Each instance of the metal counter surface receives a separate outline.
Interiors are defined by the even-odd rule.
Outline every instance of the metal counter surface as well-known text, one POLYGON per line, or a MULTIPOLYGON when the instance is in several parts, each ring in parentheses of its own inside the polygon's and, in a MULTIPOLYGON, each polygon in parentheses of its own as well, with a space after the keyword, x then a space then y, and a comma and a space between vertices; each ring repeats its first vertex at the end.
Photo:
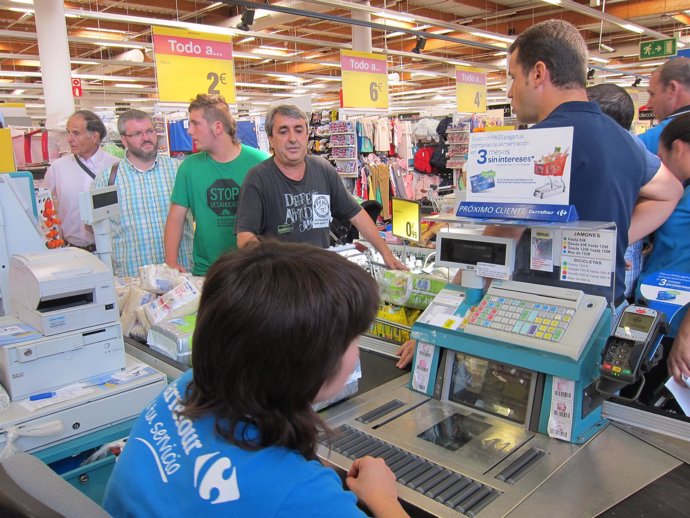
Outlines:
MULTIPOLYGON (((507 512, 507 516, 540 516, 547 515, 567 517, 572 516, 599 516, 603 518, 663 516, 690 516, 690 467, 687 463, 690 456, 690 442, 674 440, 667 437, 650 440, 649 432, 638 432, 627 424, 613 423, 574 458, 572 464, 544 482, 539 490, 507 512), (603 486, 609 486, 617 496, 610 500, 611 494, 607 496, 603 486), (583 480, 573 486, 573 477, 583 480), (631 495, 621 499, 622 493, 631 495)), ((395 368, 396 359, 363 349, 360 355, 362 363, 362 375, 358 396, 387 383, 391 388, 405 385, 407 372, 395 368)), ((350 399, 325 410, 324 417, 330 420, 350 411, 357 402, 350 399)), ((430 510, 407 505, 406 509, 413 518, 424 518, 435 515, 430 510)), ((399 487, 401 497, 409 496, 410 489, 399 487)), ((493 516, 485 510, 480 516, 493 516)), ((505 510, 496 516, 506 516, 505 510)))

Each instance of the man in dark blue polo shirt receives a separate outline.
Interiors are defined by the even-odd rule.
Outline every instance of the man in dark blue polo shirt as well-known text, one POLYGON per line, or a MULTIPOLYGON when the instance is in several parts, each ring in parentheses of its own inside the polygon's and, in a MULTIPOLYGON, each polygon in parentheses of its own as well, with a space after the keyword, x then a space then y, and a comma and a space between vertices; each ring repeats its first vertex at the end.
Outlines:
POLYGON ((587 47, 581 35, 573 25, 561 20, 549 20, 531 27, 521 34, 509 48, 509 76, 512 81, 507 95, 512 101, 513 109, 521 122, 536 123, 533 128, 574 127, 573 142, 570 203, 576 206, 581 220, 602 221, 614 221, 618 227, 615 281, 615 302, 617 307, 624 299, 625 250, 628 244, 628 229, 632 230, 630 240, 637 240, 658 227, 669 216, 682 194, 682 185, 665 169, 653 175, 646 173, 644 152, 633 140, 632 136, 602 112, 596 103, 588 102, 586 91, 587 47))

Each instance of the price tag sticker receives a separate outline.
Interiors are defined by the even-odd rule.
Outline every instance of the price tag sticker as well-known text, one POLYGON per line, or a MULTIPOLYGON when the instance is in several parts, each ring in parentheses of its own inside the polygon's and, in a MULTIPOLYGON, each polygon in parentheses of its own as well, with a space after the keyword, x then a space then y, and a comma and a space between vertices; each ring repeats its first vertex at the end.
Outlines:
POLYGON ((385 56, 362 52, 341 50, 341 72, 343 95, 343 108, 364 108, 387 109, 389 105, 388 94, 388 81, 387 62, 385 56))
POLYGON ((487 95, 486 74, 476 69, 467 67, 456 67, 456 86, 457 106, 458 112, 468 112, 472 113, 485 112, 486 108, 487 95))
POLYGON ((420 229, 420 217, 421 211, 419 202, 415 201, 393 198, 392 201, 392 233, 396 236, 408 240, 418 242, 421 234, 420 229))
POLYGON ((224 96, 228 104, 235 104, 235 77, 231 36, 162 27, 153 27, 153 42, 159 98, 162 102, 189 102, 200 93, 224 96))

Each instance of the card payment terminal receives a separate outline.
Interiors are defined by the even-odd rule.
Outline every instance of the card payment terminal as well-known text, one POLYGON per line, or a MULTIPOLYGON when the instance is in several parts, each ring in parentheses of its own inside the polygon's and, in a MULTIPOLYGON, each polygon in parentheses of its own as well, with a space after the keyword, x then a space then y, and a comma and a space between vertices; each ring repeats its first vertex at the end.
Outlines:
POLYGON ((665 328, 662 314, 653 309, 632 305, 626 308, 620 316, 613 333, 608 339, 602 354, 601 374, 603 378, 630 384, 635 383, 643 372, 647 370, 649 360, 659 360, 655 356, 665 328))

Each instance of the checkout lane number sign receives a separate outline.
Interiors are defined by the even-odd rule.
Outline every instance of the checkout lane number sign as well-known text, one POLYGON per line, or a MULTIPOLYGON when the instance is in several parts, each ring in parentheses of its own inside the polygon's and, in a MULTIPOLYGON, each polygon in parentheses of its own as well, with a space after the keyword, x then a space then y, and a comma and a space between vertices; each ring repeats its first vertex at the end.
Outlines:
POLYGON ((421 211, 419 202, 396 198, 392 198, 392 234, 405 240, 418 242, 420 239, 420 217, 421 211))
POLYGON ((162 27, 153 27, 153 41, 159 97, 162 102, 188 102, 200 93, 223 96, 228 104, 235 104, 235 79, 231 36, 162 27))

